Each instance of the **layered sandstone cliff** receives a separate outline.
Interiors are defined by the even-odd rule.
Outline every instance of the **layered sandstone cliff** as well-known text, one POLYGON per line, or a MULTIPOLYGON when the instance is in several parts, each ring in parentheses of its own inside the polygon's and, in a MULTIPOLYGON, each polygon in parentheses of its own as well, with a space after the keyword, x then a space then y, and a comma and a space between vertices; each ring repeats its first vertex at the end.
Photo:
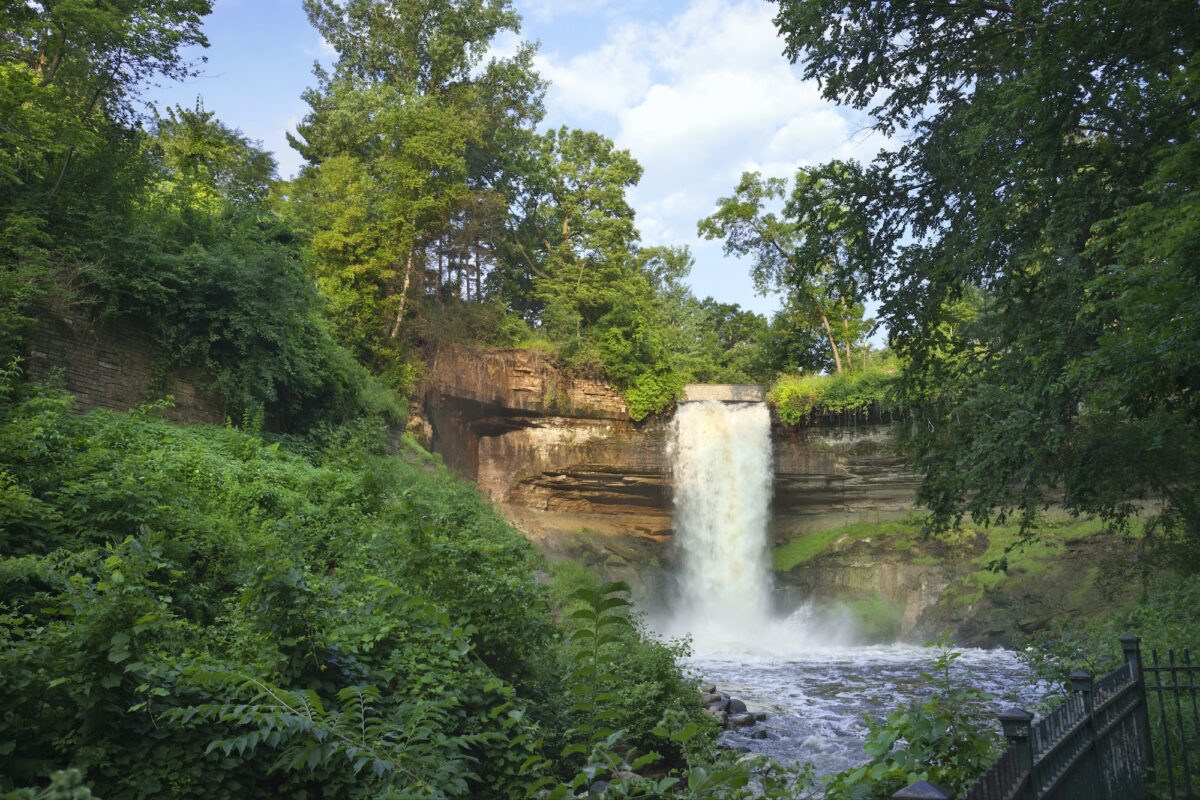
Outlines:
MULTIPOLYGON (((422 404, 431 430, 431 444, 448 465, 470 478, 498 504, 511 521, 553 554, 575 554, 607 565, 636 558, 652 564, 670 558, 670 499, 667 448, 671 419, 662 418, 636 423, 629 419, 622 395, 601 381, 565 374, 538 351, 488 350, 448 347, 435 353, 425 379, 422 404)), ((781 541, 809 531, 902 515, 911 508, 915 481, 891 447, 891 426, 886 419, 846 416, 802 428, 774 425, 773 438, 776 472, 773 505, 773 536, 781 541)))

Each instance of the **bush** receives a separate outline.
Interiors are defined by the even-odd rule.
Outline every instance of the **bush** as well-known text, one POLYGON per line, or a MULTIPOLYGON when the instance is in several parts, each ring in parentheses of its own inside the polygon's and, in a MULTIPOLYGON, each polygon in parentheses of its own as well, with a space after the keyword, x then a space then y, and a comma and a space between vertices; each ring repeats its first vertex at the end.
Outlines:
POLYGON ((10 403, 0 413, 0 667, 0 790, 42 781, 55 769, 77 767, 99 797, 242 797, 255 795, 381 797, 398 787, 426 783, 430 796, 465 797, 486 787, 490 797, 523 796, 519 766, 534 753, 534 724, 523 710, 542 679, 539 657, 556 641, 544 590, 531 580, 537 555, 468 487, 444 472, 385 456, 373 425, 332 432, 304 448, 227 428, 174 426, 147 413, 74 415, 62 396, 26 395, 9 382, 10 403))
MULTIPOLYGON (((181 427, 157 418, 152 412, 72 414, 68 397, 35 392, 5 372, 0 381, 0 581, 0 792, 41 784, 56 770, 78 769, 77 783, 106 798, 291 796, 358 797, 416 796, 518 798, 544 777, 575 774, 566 748, 597 741, 591 711, 573 707, 583 676, 578 597, 562 629, 551 621, 550 591, 533 580, 538 554, 469 486, 427 460, 412 463, 386 454, 383 423, 375 419, 274 440, 228 427, 181 427)), ((714 731, 696 703, 697 690, 676 665, 686 646, 648 640, 626 606, 607 605, 601 658, 612 695, 595 694, 607 724, 621 730, 622 748, 657 749, 676 765, 687 748, 700 753, 714 731), (689 735, 663 739, 654 727, 665 717, 689 735)))
POLYGON ((788 425, 802 424, 812 416, 848 412, 865 412, 875 405, 888 406, 893 403, 893 386, 899 370, 893 359, 881 359, 861 368, 832 375, 817 375, 781 376, 769 390, 768 401, 774 405, 781 420, 788 425))

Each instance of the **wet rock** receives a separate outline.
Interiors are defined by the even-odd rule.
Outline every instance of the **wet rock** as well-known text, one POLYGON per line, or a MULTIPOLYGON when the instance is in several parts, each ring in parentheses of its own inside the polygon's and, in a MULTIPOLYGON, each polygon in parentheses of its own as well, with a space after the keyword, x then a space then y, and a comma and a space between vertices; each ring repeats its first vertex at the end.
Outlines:
POLYGON ((705 684, 701 689, 702 694, 717 694, 717 689, 715 684, 705 684))
POLYGON ((764 740, 768 738, 768 731, 764 728, 757 728, 748 734, 750 739, 757 740, 764 740))
POLYGON ((746 727, 755 725, 756 721, 754 715, 749 713, 741 713, 739 714, 734 714, 729 716, 729 723, 734 726, 741 727, 746 727))
POLYGON ((704 708, 705 713, 711 715, 724 725, 728 714, 723 709, 713 708, 704 708))
POLYGON ((722 699, 721 695, 714 693, 706 693, 701 696, 701 706, 708 706, 712 704, 720 702, 722 699))
POLYGON ((752 713, 756 721, 765 721, 767 718, 767 713, 760 711, 752 713))
POLYGON ((705 707, 710 710, 718 710, 723 712, 730 709, 730 699, 725 696, 718 696, 718 699, 712 702, 708 703, 705 707))
POLYGON ((745 704, 741 699, 733 698, 729 700, 728 710, 732 713, 738 714, 747 712, 747 708, 745 704))

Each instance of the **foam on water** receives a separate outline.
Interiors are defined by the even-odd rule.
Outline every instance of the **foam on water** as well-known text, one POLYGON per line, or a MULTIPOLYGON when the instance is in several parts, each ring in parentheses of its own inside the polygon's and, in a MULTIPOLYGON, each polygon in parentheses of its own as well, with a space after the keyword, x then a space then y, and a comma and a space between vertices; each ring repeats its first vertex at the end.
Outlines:
MULTIPOLYGON (((765 405, 690 401, 679 406, 668 445, 674 492, 674 524, 680 560, 676 589, 664 613, 650 616, 651 627, 664 637, 691 636, 694 653, 689 666, 701 677, 769 715, 766 739, 750 740, 745 730, 724 733, 727 744, 767 753, 785 761, 813 762, 821 773, 830 773, 864 762, 865 715, 882 716, 903 703, 923 697, 932 687, 923 675, 933 658, 928 650, 911 645, 852 646, 856 633, 846 613, 807 604, 785 615, 772 609, 772 575, 766 543, 773 470, 769 413, 765 405)), ((969 682, 995 696, 996 708, 1036 697, 1036 691, 1027 687, 1024 698, 1011 695, 1009 687, 1029 685, 1023 668, 1009 651, 964 650, 955 669, 970 670, 969 682)))
POLYGON ((668 634, 690 633, 698 645, 722 649, 763 633, 771 620, 771 580, 766 541, 772 474, 769 412, 763 403, 729 404, 707 401, 680 404, 668 445, 674 496, 674 522, 681 553, 678 593, 660 626, 668 634))
MULTIPOLYGON (((703 679, 744 700, 751 711, 766 711, 767 739, 749 739, 750 729, 725 732, 723 739, 728 745, 767 754, 784 762, 813 763, 820 774, 830 774, 865 762, 864 746, 867 729, 862 716, 882 717, 904 703, 924 698, 933 687, 922 674, 928 671, 933 654, 926 648, 906 644, 840 647, 818 646, 789 656, 725 653, 700 653, 689 659, 689 667, 703 679)), ((1029 684, 1027 672, 1010 651, 965 649, 953 668, 959 677, 992 696, 991 710, 997 712, 1014 704, 1028 707, 1041 693, 1029 684)))

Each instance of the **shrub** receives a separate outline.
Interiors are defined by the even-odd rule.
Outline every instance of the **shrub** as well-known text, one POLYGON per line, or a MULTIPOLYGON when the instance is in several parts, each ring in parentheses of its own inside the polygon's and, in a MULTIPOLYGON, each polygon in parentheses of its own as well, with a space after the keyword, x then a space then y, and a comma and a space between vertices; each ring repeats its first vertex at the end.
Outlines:
POLYGON ((788 425, 800 424, 815 415, 868 411, 874 405, 892 405, 892 390, 899 369, 893 359, 885 359, 851 371, 830 375, 813 374, 794 376, 781 376, 769 390, 768 401, 774 405, 781 420, 788 425))

